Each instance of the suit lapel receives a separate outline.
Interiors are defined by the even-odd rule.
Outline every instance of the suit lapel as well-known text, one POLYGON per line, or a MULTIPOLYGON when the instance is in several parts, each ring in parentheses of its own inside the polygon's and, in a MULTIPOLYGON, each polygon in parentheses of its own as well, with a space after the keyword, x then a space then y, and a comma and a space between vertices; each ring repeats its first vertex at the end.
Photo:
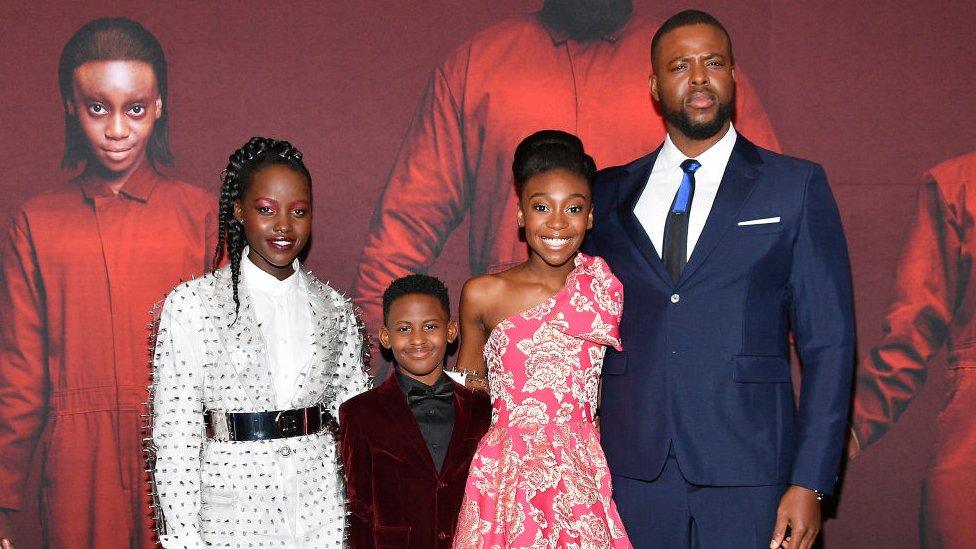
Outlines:
POLYGON ((626 234, 653 271, 670 286, 672 283, 665 268, 659 252, 655 247, 634 212, 637 203, 646 185, 660 150, 657 150, 635 163, 630 169, 629 177, 620 185, 619 192, 620 201, 617 210, 617 214, 626 234))
POLYGON ((440 473, 442 477, 458 464, 458 458, 462 456, 464 441, 469 430, 472 415, 471 408, 473 404, 473 400, 460 385, 455 383, 454 400, 454 424, 447 452, 440 473))
POLYGON ((423 437, 418 424, 404 396, 394 373, 380 386, 385 413, 389 421, 389 431, 398 434, 407 444, 409 450, 418 453, 423 461, 427 466, 431 475, 437 477, 437 470, 423 437))
POLYGON ((238 284, 239 310, 236 315, 229 266, 216 272, 215 289, 216 299, 212 300, 213 308, 209 311, 215 318, 215 324, 227 355, 227 361, 237 373, 237 383, 247 394, 255 411, 274 410, 274 396, 267 354, 267 346, 257 322, 246 286, 242 283, 238 284))
POLYGON ((330 298, 325 286, 309 273, 299 270, 299 275, 308 300, 312 325, 311 357, 296 380, 297 385, 292 400, 292 407, 299 407, 329 400, 335 396, 325 394, 330 387, 331 374, 335 372, 341 350, 341 338, 346 332, 346 317, 330 298))
POLYGON ((687 263, 681 274, 679 285, 693 275, 701 266, 729 229, 733 227, 739 211, 753 191, 761 176, 756 167, 761 161, 755 146, 739 134, 712 206, 701 234, 687 263))

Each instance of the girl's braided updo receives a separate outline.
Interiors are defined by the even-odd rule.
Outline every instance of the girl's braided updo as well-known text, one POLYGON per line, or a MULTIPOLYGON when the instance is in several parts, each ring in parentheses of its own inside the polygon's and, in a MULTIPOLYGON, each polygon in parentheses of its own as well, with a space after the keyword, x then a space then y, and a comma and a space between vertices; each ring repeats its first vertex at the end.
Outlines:
POLYGON ((247 244, 243 225, 234 216, 235 203, 243 197, 254 174, 264 167, 275 164, 287 166, 302 174, 311 186, 312 179, 302 160, 302 153, 286 141, 262 137, 252 137, 248 142, 229 157, 229 163, 221 175, 222 185, 219 202, 219 218, 218 241, 214 257, 215 266, 225 252, 229 255, 235 307, 235 314, 239 309, 240 304, 238 290, 243 250, 247 244))

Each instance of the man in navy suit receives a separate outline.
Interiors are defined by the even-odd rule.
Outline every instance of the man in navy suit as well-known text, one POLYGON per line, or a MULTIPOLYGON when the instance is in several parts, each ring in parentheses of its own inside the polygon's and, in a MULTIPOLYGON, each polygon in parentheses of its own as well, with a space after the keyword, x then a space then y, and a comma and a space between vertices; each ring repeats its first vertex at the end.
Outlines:
POLYGON ((784 547, 808 549, 820 530, 820 499, 834 489, 843 445, 851 385, 854 349, 850 270, 841 220, 821 166, 761 149, 736 132, 731 122, 735 80, 731 41, 722 24, 706 13, 689 9, 666 21, 652 39, 651 91, 664 116, 668 133, 661 148, 627 165, 601 171, 594 189, 595 225, 586 242, 587 252, 604 257, 624 285, 623 352, 608 351, 604 362, 601 414, 603 444, 613 477, 616 502, 634 547, 784 547), (794 400, 789 361, 791 333, 803 367, 798 401, 794 400))

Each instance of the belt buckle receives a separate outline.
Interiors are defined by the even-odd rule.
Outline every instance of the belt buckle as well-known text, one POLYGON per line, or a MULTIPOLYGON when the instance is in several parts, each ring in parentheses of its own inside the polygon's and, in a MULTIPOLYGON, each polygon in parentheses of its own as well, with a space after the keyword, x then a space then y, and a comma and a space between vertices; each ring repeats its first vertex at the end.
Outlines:
POLYGON ((214 441, 229 441, 236 440, 236 431, 235 426, 231 419, 229 414, 208 409, 205 413, 206 435, 214 441))
POLYGON ((281 411, 276 414, 274 422, 276 426, 282 434, 289 437, 299 433, 301 425, 299 423, 298 415, 295 413, 286 413, 290 411, 281 411))

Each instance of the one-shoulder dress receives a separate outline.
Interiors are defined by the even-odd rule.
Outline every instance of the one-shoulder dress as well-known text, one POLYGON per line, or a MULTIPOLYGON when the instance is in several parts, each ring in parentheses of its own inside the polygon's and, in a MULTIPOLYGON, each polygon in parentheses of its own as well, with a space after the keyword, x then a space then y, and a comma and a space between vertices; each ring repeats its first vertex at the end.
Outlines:
POLYGON ((492 425, 480 443, 470 468, 454 542, 457 549, 529 547, 536 548, 631 548, 612 497, 610 475, 593 420, 604 353, 607 345, 620 349, 619 327, 623 298, 622 285, 601 258, 578 254, 564 288, 546 301, 501 321, 490 333, 484 349, 493 409, 492 425))

